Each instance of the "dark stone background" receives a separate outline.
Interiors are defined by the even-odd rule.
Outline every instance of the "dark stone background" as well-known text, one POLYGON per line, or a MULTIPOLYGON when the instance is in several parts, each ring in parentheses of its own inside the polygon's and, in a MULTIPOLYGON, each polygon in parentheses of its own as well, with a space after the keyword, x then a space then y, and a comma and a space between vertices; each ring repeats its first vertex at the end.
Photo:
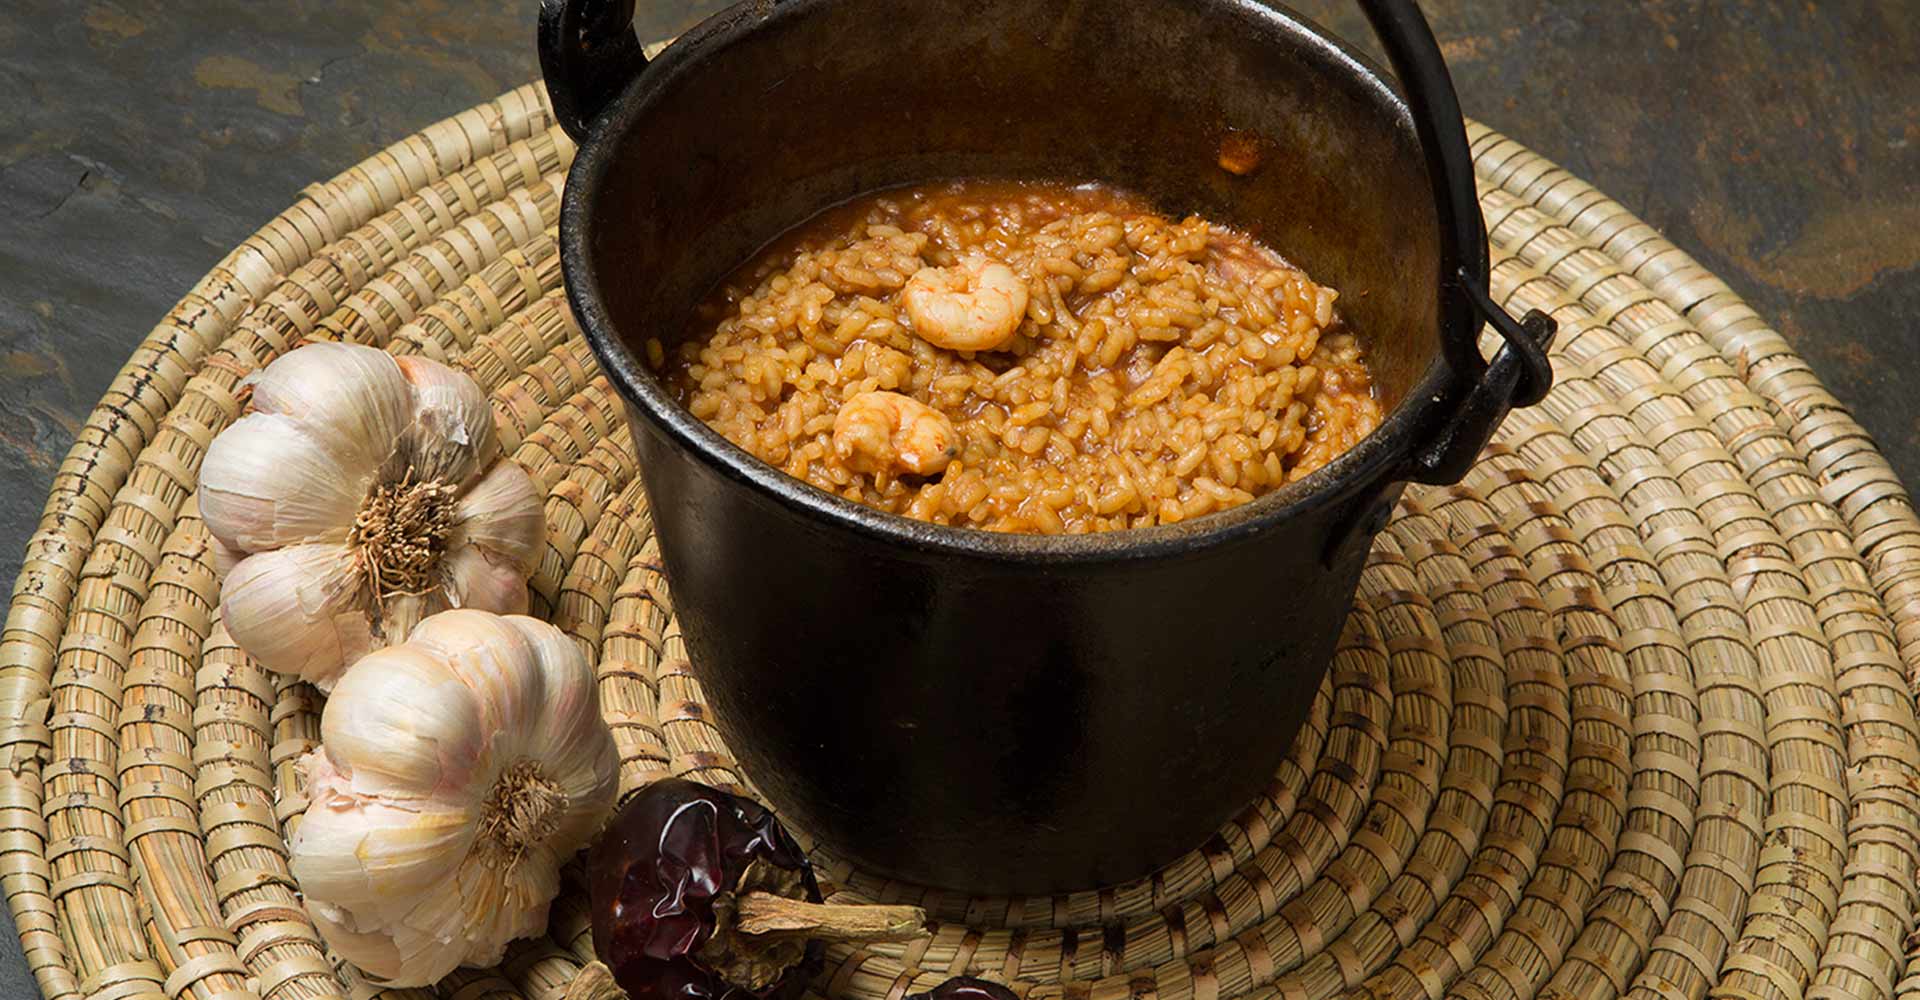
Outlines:
MULTIPOLYGON (((294 199, 302 185, 331 175, 420 127, 534 77, 532 0, 117 0, 9 0, 0 14, 0 582, 13 577, 59 460, 114 372, 149 327, 221 256, 294 199)), ((1911 483, 1920 477, 1920 18, 1910 2, 1425 0, 1470 113, 1591 181, 1699 257, 1776 324, 1857 414, 1911 483)), ((640 0, 643 36, 668 37, 723 5, 717 0, 640 0)), ((34 996, 7 919, 0 916, 0 998, 34 996)), ((1305 0, 1295 5, 1352 39, 1366 36, 1353 4, 1305 0)))

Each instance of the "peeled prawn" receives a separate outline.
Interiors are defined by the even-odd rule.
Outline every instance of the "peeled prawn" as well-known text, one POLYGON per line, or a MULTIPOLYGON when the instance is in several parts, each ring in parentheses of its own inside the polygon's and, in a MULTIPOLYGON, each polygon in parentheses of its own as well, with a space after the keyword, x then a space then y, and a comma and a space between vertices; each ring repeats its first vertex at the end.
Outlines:
POLYGON ((936 346, 959 351, 993 351, 1010 342, 1027 310, 1029 292, 1026 283, 1008 265, 977 255, 949 268, 925 267, 913 274, 900 295, 917 336, 936 346))
POLYGON ((835 418, 832 436, 833 447, 847 468, 864 473, 908 473, 927 477, 944 471, 958 452, 956 432, 948 416, 910 397, 895 392, 873 391, 856 395, 844 403, 835 418))

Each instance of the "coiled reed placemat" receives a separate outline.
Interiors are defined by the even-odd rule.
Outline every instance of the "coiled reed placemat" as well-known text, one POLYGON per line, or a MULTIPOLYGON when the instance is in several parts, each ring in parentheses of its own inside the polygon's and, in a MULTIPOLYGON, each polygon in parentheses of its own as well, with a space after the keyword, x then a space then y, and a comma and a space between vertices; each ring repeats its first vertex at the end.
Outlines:
MULTIPOLYGON (((1337 997, 1920 998, 1902 949, 1915 916, 1920 746, 1909 676, 1920 663, 1920 523, 1888 464, 1797 355, 1725 286, 1613 202, 1510 141, 1473 129, 1499 297, 1557 315, 1556 390, 1540 408, 1515 415, 1463 486, 1413 492, 1378 545, 1313 719, 1266 794, 1198 850, 1142 882, 1055 898, 973 899, 865 877, 817 848, 831 890, 850 898, 919 901, 939 920, 929 942, 837 951, 817 988, 834 999, 893 1000, 963 971, 1005 979, 1030 998, 1201 1000, 1337 997)), ((433 991, 380 991, 336 968, 302 909, 283 845, 305 802, 293 764, 317 739, 317 695, 261 671, 226 636, 193 489, 203 449, 245 404, 247 375, 304 340, 345 339, 458 363, 490 389, 507 449, 547 491, 550 535, 533 602, 596 658, 628 789, 670 772, 726 784, 746 781, 714 730, 678 637, 618 402, 578 336, 562 296, 553 227, 572 147, 529 86, 412 136, 305 195, 215 268, 144 341, 89 419, 60 473, 16 586, 0 647, 0 877, 44 996, 234 1000, 436 995, 454 1000, 558 999, 591 953, 580 892, 562 894, 546 938, 519 943, 499 970, 459 972, 433 991)))

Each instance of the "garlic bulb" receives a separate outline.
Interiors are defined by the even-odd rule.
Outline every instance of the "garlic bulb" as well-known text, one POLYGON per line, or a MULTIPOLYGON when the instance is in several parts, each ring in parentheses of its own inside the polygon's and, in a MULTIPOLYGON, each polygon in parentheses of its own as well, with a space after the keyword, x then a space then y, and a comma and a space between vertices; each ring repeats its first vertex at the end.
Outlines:
POLYGON ((372 653, 343 676, 323 710, 321 748, 303 758, 310 803, 291 843, 291 867, 322 936, 350 963, 393 986, 426 986, 461 965, 492 966, 511 940, 544 932, 548 905, 559 888, 558 866, 586 843, 607 817, 617 790, 618 755, 598 707, 595 677, 580 650, 559 629, 531 618, 457 609, 421 623, 406 643, 372 653))
POLYGON ((347 666, 369 651, 402 640, 423 617, 458 606, 512 614, 527 610, 526 579, 536 565, 544 532, 543 502, 527 472, 501 456, 488 399, 471 378, 438 363, 352 344, 322 343, 298 348, 268 366, 254 385, 251 410, 213 440, 200 472, 200 511, 215 542, 214 563, 223 578, 222 605, 225 622, 239 644, 265 667, 328 687, 347 666))

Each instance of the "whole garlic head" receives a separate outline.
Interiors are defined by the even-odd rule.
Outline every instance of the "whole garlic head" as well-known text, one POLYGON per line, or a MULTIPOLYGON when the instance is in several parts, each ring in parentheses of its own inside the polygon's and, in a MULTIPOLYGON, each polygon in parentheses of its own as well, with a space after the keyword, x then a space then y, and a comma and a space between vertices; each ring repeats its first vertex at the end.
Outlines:
POLYGON ((224 620, 240 646, 265 667, 328 687, 354 661, 369 651, 403 640, 422 618, 458 606, 511 614, 527 610, 526 578, 536 566, 544 531, 543 501, 526 471, 501 456, 488 399, 470 377, 431 360, 393 356, 372 347, 324 342, 295 349, 267 367, 254 385, 251 410, 213 440, 200 472, 200 512, 216 543, 224 620))
POLYGON ((510 940, 545 932, 548 905, 559 889, 559 865, 588 842, 606 818, 617 791, 618 755, 598 707, 595 677, 582 652, 557 628, 531 618, 458 609, 428 618, 405 643, 371 654, 341 679, 322 713, 322 747, 303 759, 310 802, 291 842, 290 865, 322 936, 349 962, 392 986, 428 986, 460 965, 487 966, 497 963, 510 940))

